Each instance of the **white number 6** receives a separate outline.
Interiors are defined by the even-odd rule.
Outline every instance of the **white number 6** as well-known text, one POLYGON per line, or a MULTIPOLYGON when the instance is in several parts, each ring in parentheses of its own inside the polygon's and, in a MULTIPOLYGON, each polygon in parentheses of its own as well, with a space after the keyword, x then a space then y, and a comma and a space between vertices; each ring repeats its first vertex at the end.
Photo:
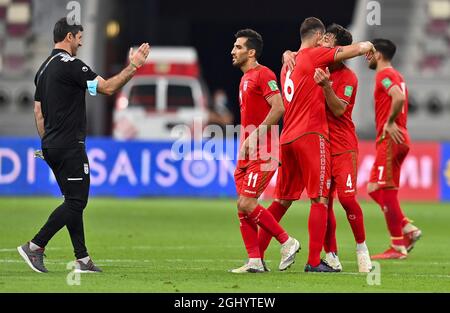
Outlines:
POLYGON ((283 92, 285 97, 288 102, 291 102, 293 98, 294 92, 294 84, 292 80, 290 79, 291 71, 289 70, 288 69, 285 80, 284 88, 283 92))

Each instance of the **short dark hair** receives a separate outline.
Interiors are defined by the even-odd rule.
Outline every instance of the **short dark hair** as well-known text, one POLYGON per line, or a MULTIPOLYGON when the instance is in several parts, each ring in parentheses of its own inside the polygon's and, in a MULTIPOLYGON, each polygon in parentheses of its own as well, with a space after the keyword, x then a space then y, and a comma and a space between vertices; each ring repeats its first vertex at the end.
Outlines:
POLYGON ((79 24, 75 24, 71 25, 69 24, 66 17, 63 17, 57 21, 54 27, 53 34, 54 39, 54 43, 62 42, 69 32, 70 34, 71 32, 74 37, 79 31, 83 32, 83 26, 79 24))
POLYGON ((254 49, 256 53, 256 59, 260 59, 258 58, 262 55, 263 47, 263 41, 262 37, 259 33, 254 30, 250 29, 243 29, 238 31, 235 35, 235 39, 242 37, 243 37, 247 38, 245 45, 248 49, 254 49))
POLYGON ((302 23, 300 27, 300 33, 301 39, 305 39, 309 37, 315 33, 315 32, 319 31, 323 33, 325 32, 325 27, 321 20, 315 17, 307 17, 302 23))
POLYGON ((326 33, 329 33, 334 34, 336 40, 336 44, 340 46, 344 46, 351 45, 353 41, 352 34, 347 29, 340 25, 335 23, 334 23, 327 27, 326 33))
POLYGON ((396 47, 394 43, 390 40, 389 39, 385 39, 377 38, 378 39, 373 39, 372 42, 376 50, 382 54, 384 58, 388 61, 392 60, 394 56, 396 51, 396 47))

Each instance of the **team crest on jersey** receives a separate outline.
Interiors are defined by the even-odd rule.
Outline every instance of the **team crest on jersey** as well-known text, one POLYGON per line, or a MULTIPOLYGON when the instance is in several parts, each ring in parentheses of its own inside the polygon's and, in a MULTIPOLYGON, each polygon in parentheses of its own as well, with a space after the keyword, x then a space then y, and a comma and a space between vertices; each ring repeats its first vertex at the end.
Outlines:
POLYGON ((66 63, 70 61, 71 61, 71 62, 75 60, 76 59, 68 54, 63 54, 61 60, 62 62, 66 62, 66 63))
POLYGON ((86 175, 89 174, 89 165, 86 163, 84 163, 84 172, 86 175))
POLYGON ((246 91, 248 86, 248 80, 246 80, 245 82, 244 80, 243 89, 245 91, 246 91))

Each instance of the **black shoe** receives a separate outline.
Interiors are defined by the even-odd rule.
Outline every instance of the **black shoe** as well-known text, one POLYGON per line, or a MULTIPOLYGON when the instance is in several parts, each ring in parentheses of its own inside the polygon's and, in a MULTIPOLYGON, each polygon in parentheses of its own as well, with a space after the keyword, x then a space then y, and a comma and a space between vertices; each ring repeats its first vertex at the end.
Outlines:
POLYGON ((29 248, 29 242, 27 242, 27 243, 21 246, 17 247, 17 249, 22 258, 23 258, 33 271, 40 273, 47 273, 48 271, 45 266, 44 263, 43 259, 45 255, 44 254, 44 248, 41 248, 37 250, 33 251, 29 248))
POLYGON ((91 273, 102 272, 102 270, 94 264, 92 260, 90 259, 87 264, 79 260, 76 260, 75 263, 76 268, 75 268, 74 272, 77 273, 91 273))
POLYGON ((309 264, 306 264, 304 271, 307 272, 339 272, 339 270, 336 270, 331 267, 322 260, 321 261, 319 265, 314 267, 309 264))
POLYGON ((271 271, 267 266, 264 260, 263 259, 261 260, 264 268, 265 273, 266 272, 270 272, 271 271))

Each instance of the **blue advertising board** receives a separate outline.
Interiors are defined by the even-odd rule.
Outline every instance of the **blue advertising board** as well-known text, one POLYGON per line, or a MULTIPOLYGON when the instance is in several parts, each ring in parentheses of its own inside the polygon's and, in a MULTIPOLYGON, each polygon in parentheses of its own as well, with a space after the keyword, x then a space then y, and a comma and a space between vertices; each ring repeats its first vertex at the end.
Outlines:
MULTIPOLYGON (((233 140, 201 143, 191 143, 180 146, 175 150, 173 142, 146 142, 142 141, 122 142, 110 139, 88 138, 86 149, 90 162, 91 188, 89 193, 93 196, 137 197, 141 196, 186 197, 234 197, 236 193, 233 176, 235 165, 237 142, 233 140), (179 151, 183 152, 183 159, 179 158, 173 151, 179 151)), ((40 148, 40 140, 33 138, 0 138, 0 195, 61 195, 53 175, 44 160, 34 158, 34 151, 40 148)))
MULTIPOLYGON (((124 142, 106 138, 88 138, 86 150, 90 161, 91 196, 132 197, 236 197, 233 173, 235 169, 238 144, 237 140, 194 142, 150 141, 130 141, 124 142)), ((45 161, 34 157, 34 151, 40 148, 40 140, 36 138, 16 138, 0 137, 0 196, 50 195, 62 196, 51 171, 45 161)), ((450 143, 434 143, 437 149, 428 149, 422 158, 417 159, 419 154, 412 153, 413 161, 409 166, 404 165, 404 173, 409 180, 417 176, 430 180, 434 175, 424 175, 434 166, 420 167, 420 171, 411 171, 415 163, 423 165, 436 163, 436 177, 440 177, 425 192, 436 194, 428 199, 450 201, 450 143)), ((416 144, 416 149, 423 148, 420 144, 416 144)))
POLYGON ((440 168, 441 182, 441 200, 446 201, 450 201, 450 143, 443 143, 441 146, 441 164, 440 168))

